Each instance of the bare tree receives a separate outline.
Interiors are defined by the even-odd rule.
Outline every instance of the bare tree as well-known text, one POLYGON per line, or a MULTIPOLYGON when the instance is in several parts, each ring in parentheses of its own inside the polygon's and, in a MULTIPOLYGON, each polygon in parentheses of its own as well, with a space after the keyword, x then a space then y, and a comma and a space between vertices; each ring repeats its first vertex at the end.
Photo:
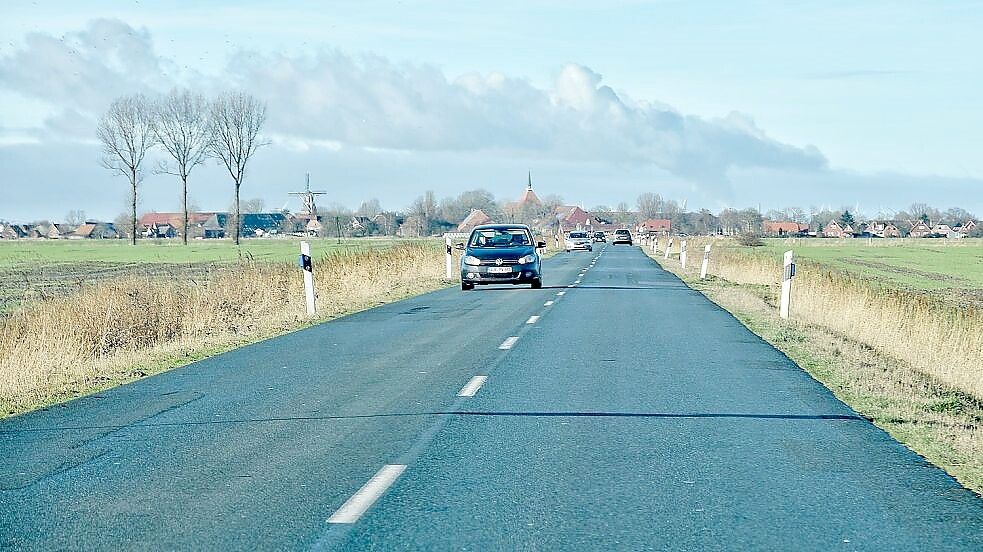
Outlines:
POLYGON ((664 201, 661 195, 649 192, 645 192, 638 196, 636 203, 641 218, 654 218, 660 215, 664 210, 664 201))
POLYGON ((245 213, 262 213, 265 208, 265 200, 261 198, 254 198, 240 202, 240 207, 241 211, 245 213))
POLYGON ((65 217, 65 223, 71 226, 78 226, 84 223, 86 219, 86 214, 84 210, 69 210, 65 217))
POLYGON ((247 163, 258 148, 267 144, 258 138, 266 117, 266 105, 248 93, 240 92, 230 92, 213 101, 210 113, 213 131, 213 140, 210 148, 211 152, 227 169, 234 182, 235 189, 233 221, 234 231, 234 243, 239 246, 240 238, 240 190, 244 177, 247 163))
POLYGON ((136 245, 136 222, 137 188, 142 179, 142 164, 147 152, 156 142, 154 119, 150 105, 146 97, 140 94, 118 98, 113 101, 108 110, 100 120, 97 130, 97 135, 103 147, 102 166, 125 176, 129 181, 131 189, 131 209, 130 240, 132 245, 136 245))
POLYGON ((158 141, 171 157, 171 162, 161 161, 156 172, 178 176, 182 183, 182 208, 183 214, 182 237, 183 243, 187 246, 189 218, 188 193, 188 179, 192 169, 206 160, 209 154, 212 138, 209 116, 210 112, 206 99, 201 95, 186 91, 173 90, 170 94, 156 103, 154 111, 155 119, 154 129, 158 141))
POLYGON ((358 216, 373 217, 382 211, 380 201, 374 197, 370 199, 362 202, 356 213, 358 216))

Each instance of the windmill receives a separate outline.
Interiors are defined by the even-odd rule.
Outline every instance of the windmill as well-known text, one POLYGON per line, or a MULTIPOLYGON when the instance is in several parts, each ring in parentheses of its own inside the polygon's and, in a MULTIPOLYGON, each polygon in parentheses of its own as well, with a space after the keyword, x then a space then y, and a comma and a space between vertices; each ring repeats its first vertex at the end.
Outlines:
POLYGON ((312 191, 310 188, 310 175, 309 171, 306 175, 306 183, 305 190, 300 192, 288 192, 288 195, 294 195, 301 196, 304 208, 303 214, 307 214, 313 219, 317 220, 317 210, 315 198, 319 195, 327 195, 327 191, 312 191))

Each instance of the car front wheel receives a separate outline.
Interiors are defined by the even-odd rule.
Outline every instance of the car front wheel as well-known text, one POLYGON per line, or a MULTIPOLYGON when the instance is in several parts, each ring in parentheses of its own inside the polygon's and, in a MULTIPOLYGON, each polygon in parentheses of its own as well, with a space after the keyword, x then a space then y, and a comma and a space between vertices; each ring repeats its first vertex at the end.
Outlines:
POLYGON ((462 281, 461 286, 462 291, 465 291, 474 289, 474 284, 470 283, 463 282, 462 281))
POLYGON ((531 286, 532 289, 541 289, 542 287, 542 281, 541 279, 537 279, 532 281, 531 286))

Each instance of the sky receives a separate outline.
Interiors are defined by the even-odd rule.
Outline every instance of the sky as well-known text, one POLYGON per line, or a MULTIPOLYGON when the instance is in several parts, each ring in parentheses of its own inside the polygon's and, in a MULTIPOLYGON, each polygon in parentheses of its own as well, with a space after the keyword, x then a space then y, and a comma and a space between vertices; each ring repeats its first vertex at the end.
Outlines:
MULTIPOLYGON (((537 194, 558 194, 571 204, 612 206, 651 191, 696 208, 753 207, 851 208, 873 216, 920 202, 983 213, 983 32, 983 2, 826 1, 822 2, 693 1, 302 2, 194 1, 5 1, 0 26, 0 220, 61 219, 69 209, 82 209, 92 218, 111 219, 127 208, 127 182, 102 167, 94 126, 114 98, 131 93, 158 94, 185 87, 210 95, 243 89, 267 103, 266 146, 250 162, 241 195, 263 198, 268 208, 300 209, 294 195, 310 171, 312 186, 330 192, 324 202, 355 206, 373 196, 389 209, 402 208, 428 188, 442 198, 481 186, 501 198, 519 197, 531 170, 537 194)), ((211 162, 191 173, 191 197, 202 210, 225 210, 231 202, 232 180, 211 162)), ((141 211, 171 211, 179 208, 179 183, 175 177, 153 174, 150 161, 139 192, 141 211)))

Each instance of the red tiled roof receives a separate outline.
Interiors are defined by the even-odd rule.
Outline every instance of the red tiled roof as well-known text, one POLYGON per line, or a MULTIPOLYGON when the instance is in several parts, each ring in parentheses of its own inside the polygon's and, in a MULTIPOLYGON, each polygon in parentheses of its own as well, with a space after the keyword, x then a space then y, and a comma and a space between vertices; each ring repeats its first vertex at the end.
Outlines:
POLYGON ((775 234, 782 233, 796 233, 808 230, 808 225, 790 221, 763 221, 763 229, 765 233, 771 233, 775 234))
POLYGON ((589 214, 578 206, 560 206, 556 208, 556 213, 561 223, 569 225, 586 225, 589 218, 589 214))
MULTIPOLYGON (((183 213, 147 213, 140 217, 139 222, 139 226, 147 226, 168 224, 176 228, 181 228, 183 221, 183 213)), ((201 224, 208 220, 214 213, 188 213, 189 225, 201 224)))
POLYGON ((642 231, 646 231, 657 232, 664 231, 666 232, 671 231, 671 221, 667 219, 647 219, 640 224, 639 226, 642 231))
POLYGON ((96 228, 96 224, 86 223, 77 228, 73 234, 84 237, 88 237, 96 228))
POLYGON ((471 231, 475 226, 492 223, 492 219, 480 209, 473 209, 464 220, 458 225, 457 230, 459 232, 471 231))

